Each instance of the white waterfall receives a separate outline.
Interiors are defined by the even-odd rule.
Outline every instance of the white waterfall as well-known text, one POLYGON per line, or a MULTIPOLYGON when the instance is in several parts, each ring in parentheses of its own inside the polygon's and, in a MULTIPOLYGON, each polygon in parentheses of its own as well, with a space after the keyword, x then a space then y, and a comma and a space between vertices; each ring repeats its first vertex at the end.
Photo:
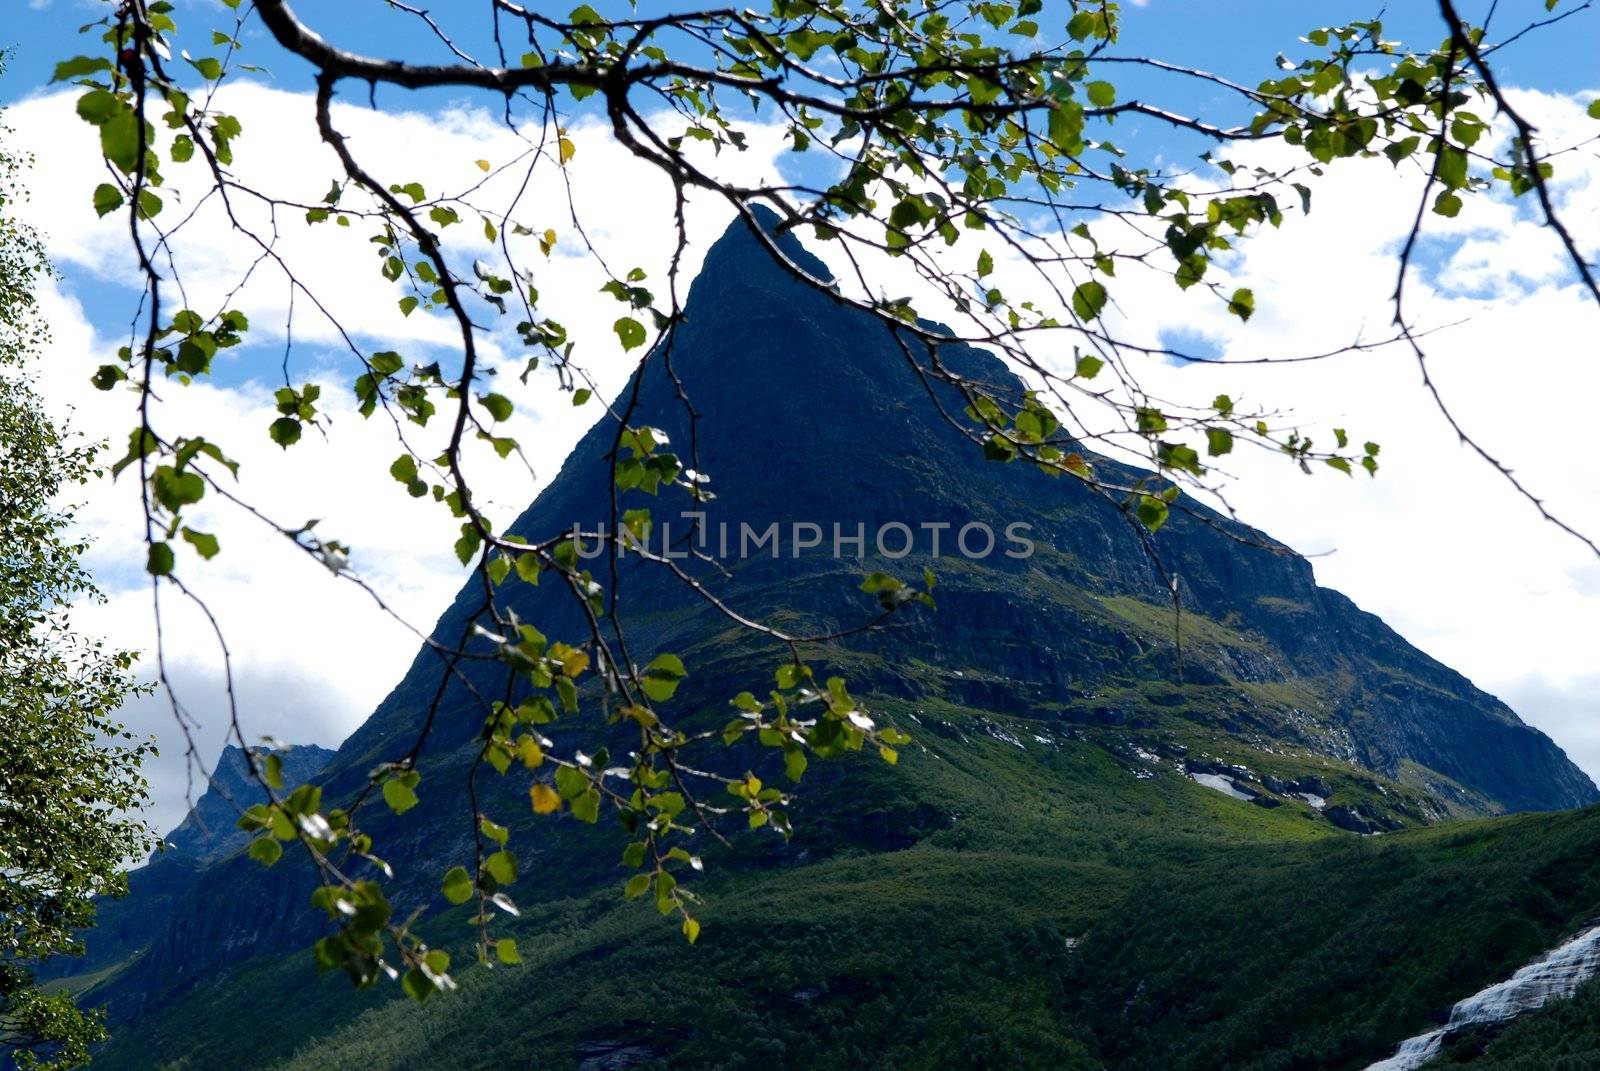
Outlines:
POLYGON ((1460 1029, 1472 1025, 1504 1022, 1553 1000, 1568 998, 1600 969, 1600 926, 1594 926, 1516 971, 1510 978, 1490 986, 1454 1005, 1445 1027, 1406 1040, 1393 1056, 1369 1066, 1368 1071, 1411 1071, 1422 1066, 1438 1053, 1445 1038, 1460 1029))

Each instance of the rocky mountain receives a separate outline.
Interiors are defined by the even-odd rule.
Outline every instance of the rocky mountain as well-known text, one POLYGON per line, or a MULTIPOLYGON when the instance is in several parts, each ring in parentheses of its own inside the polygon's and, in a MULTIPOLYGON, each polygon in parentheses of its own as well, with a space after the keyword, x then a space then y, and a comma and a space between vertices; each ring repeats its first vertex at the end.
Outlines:
MULTIPOLYGON (((676 335, 617 404, 632 404, 631 424, 658 427, 717 492, 702 521, 718 562, 682 561, 744 616, 818 634, 857 623, 874 607, 858 588, 865 573, 938 574, 938 611, 899 613, 888 627, 810 651, 918 741, 894 771, 850 762, 813 764, 794 842, 744 838, 707 854, 726 908, 703 970, 615 896, 617 834, 527 813, 525 780, 490 780, 482 806, 508 818, 532 885, 517 890, 531 952, 525 978, 582 977, 605 1013, 554 1004, 513 977, 472 990, 450 1030, 496 1021, 491 998, 544 1009, 501 1052, 597 1069, 620 1050, 641 1066, 754 1066, 765 1043, 793 1045, 788 1023, 822 1017, 846 1040, 821 1042, 810 1067, 870 1051, 887 1066, 924 1066, 869 1044, 863 1006, 921 1024, 917 1051, 991 1053, 958 1066, 1154 1067, 1311 1066, 1236 1055, 1208 1064, 1114 1036, 1117 1017, 1163 1015, 1213 1030, 1243 1021, 1241 1008, 1175 1013, 1199 951, 1156 957, 1174 919, 1220 971, 1284 980, 1235 946, 1241 927, 1214 907, 1242 895, 1268 952, 1326 957, 1351 994, 1381 983, 1382 950, 1359 951, 1361 927, 1425 949, 1427 962, 1359 1015, 1343 1000, 1305 1030, 1346 1055, 1314 1066, 1338 1067, 1391 1052, 1433 1000, 1446 1006, 1547 946, 1596 901, 1582 881, 1593 824, 1510 818, 1531 840, 1499 868, 1472 869, 1441 840, 1451 818, 1581 807, 1597 800, 1596 788, 1547 737, 1336 592, 1317 586, 1309 563, 1266 537, 1206 510, 1174 515, 1153 543, 1184 594, 1177 643, 1168 592, 1128 517, 1079 482, 985 459, 959 426, 961 406, 946 388, 925 388, 887 327, 800 281, 737 223, 709 252, 676 335), (1487 913, 1532 872, 1567 875, 1548 901, 1517 906, 1517 924, 1443 967, 1461 924, 1495 928, 1487 913), (612 983, 633 968, 642 948, 677 972, 684 1002, 643 1006, 612 983), (819 953, 789 923, 825 928, 853 910, 879 912, 887 934, 854 959, 843 936, 819 953), (1462 875, 1458 918, 1429 921, 1419 906, 1439 901, 1425 874, 1462 875), (909 1004, 922 974, 962 989, 966 1003, 909 1004), (710 1060, 714 1018, 752 1062, 710 1060), (1319 921, 1315 933, 1252 913, 1271 910, 1319 921), (1352 897, 1364 889, 1394 909, 1381 919, 1352 897), (776 524, 780 550, 747 546, 776 524), (706 980, 748 978, 737 995, 706 980), (951 912, 973 928, 950 939, 951 912)), ((140 954, 93 990, 125 1032, 102 1059, 128 1067, 153 1039, 208 1066, 267 1066, 319 1037, 321 1065, 419 1066, 432 1045, 385 1003, 358 1024, 285 1012, 291 1038, 224 1037, 206 1024, 258 1005, 275 985, 302 985, 318 920, 305 907, 311 876, 291 858, 263 871, 198 808, 173 837, 196 865, 192 880, 147 911, 137 887, 124 904, 141 915, 140 954)), ((763 689, 782 653, 729 620, 657 564, 624 560, 619 612, 635 654, 673 650, 690 666, 679 709, 719 710, 740 689, 763 689)), ((458 792, 482 718, 466 687, 447 685, 424 755, 420 805, 402 818, 372 818, 383 854, 401 875, 396 907, 424 909, 446 926, 437 875, 468 851, 458 792)), ((314 777, 330 801, 351 797, 376 763, 404 754, 424 721, 441 669, 425 649, 387 698, 314 777)), ((600 421, 512 530, 530 538, 608 521, 610 421, 600 421)), ((503 601, 553 639, 582 640, 584 623, 560 586, 509 583, 503 601)), ((940 359, 1005 396, 1023 384, 988 353, 948 344, 940 359)), ((446 644, 462 636, 482 590, 470 583, 434 629, 446 644)), ((633 495, 682 536, 688 501, 633 495)), ((601 742, 603 726, 557 723, 550 731, 563 748, 601 742)), ((793 265, 822 278, 823 264, 787 235, 779 241, 793 265)), ((1240 1000, 1278 1016, 1281 995, 1246 987, 1240 1000)), ((1479 843, 1510 844, 1500 826, 1472 828, 1479 843)), ((466 663, 474 684, 492 685, 493 664, 466 663)), ((728 758, 780 778, 760 754, 728 758)))
MULTIPOLYGON (((1395 779, 1476 813, 1570 807, 1596 800, 1596 788, 1549 740, 1457 673, 1423 654, 1337 592, 1317 587, 1308 561, 1210 511, 1175 517, 1155 538, 1156 549, 1181 580, 1189 629, 1180 680, 1167 592, 1128 519, 1075 480, 1052 480, 1031 467, 986 462, 963 432, 941 418, 887 328, 794 279, 738 223, 709 253, 671 350, 674 381, 658 358, 643 377, 632 423, 664 428, 677 445, 692 441, 679 384, 699 414, 692 440, 718 498, 705 508, 708 537, 716 543, 777 524, 785 544, 777 561, 764 550, 724 563, 733 573, 717 590, 757 619, 779 616, 823 631, 864 617, 858 578, 874 568, 914 576, 926 565, 940 574, 940 610, 854 646, 882 657, 869 671, 875 689, 901 695, 935 694, 992 709, 1048 711, 1064 722, 1141 723, 1174 711, 1239 735, 1290 742, 1395 779), (995 534, 997 548, 979 561, 951 551, 960 530, 976 522, 995 534), (896 559, 873 553, 880 528, 902 523, 917 536, 909 556, 896 559), (869 534, 864 558, 831 556, 834 531, 869 534), (1004 532, 1027 523, 1035 553, 1024 559, 1008 557, 1004 532), (819 528, 823 546, 793 557, 794 525, 819 528), (928 525, 943 525, 944 555, 934 556, 928 525)), ((615 429, 602 419, 513 530, 536 538, 573 525, 595 528, 609 519, 608 467, 601 461, 615 429)), ((724 631, 711 612, 660 570, 636 566, 623 616, 651 647, 695 646, 724 631)), ((333 769, 375 758, 419 723, 418 697, 435 681, 435 660, 421 653, 400 685, 343 747, 333 769)), ((551 635, 574 633, 580 622, 563 593, 521 588, 507 601, 551 635)), ((994 356, 952 345, 941 354, 944 362, 1007 397, 1024 387, 994 356)), ((435 630, 440 637, 458 636, 477 595, 469 585, 435 630)), ((783 239, 788 258, 815 277, 829 274, 793 237, 783 239)), ((477 732, 475 717, 446 722, 441 748, 477 732)), ((946 392, 942 408, 960 414, 961 406, 946 392)))
MULTIPOLYGON (((235 853, 248 844, 249 834, 237 829, 236 822, 242 810, 265 800, 265 795, 251 773, 246 755, 238 746, 226 745, 211 773, 209 784, 181 823, 163 838, 163 846, 152 858, 151 863, 183 859, 199 869, 235 853)), ((335 752, 313 745, 301 745, 268 752, 278 756, 285 788, 290 789, 313 779, 326 767, 335 752)))
MULTIPOLYGON (((235 825, 241 810, 265 800, 265 795, 251 776, 244 751, 228 744, 211 769, 211 779, 182 822, 165 836, 145 864, 129 874, 129 892, 121 899, 104 899, 98 904, 96 926, 84 936, 84 955, 60 958, 44 965, 41 975, 47 977, 96 973, 137 958, 156 938, 162 936, 173 906, 208 867, 241 851, 250 838, 235 825)), ((335 752, 315 746, 305 745, 276 750, 287 789, 311 780, 322 770, 335 752)))

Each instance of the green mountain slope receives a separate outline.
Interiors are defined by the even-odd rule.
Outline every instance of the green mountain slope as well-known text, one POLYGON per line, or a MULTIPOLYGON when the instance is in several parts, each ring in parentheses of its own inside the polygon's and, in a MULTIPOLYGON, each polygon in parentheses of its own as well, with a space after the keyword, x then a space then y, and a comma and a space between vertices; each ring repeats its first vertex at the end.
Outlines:
MULTIPOLYGON (((231 966, 223 981, 129 1029, 96 1060, 103 1068, 588 1067, 973 1067, 1341 1069, 1365 1067, 1467 992, 1500 978, 1600 909, 1600 811, 1461 822, 1375 837, 1352 837, 1292 803, 1271 810, 1227 797, 1169 769, 1139 778, 1116 730, 1062 737, 1059 724, 949 709, 923 715, 928 743, 891 771, 861 760, 844 775, 886 827, 901 827, 920 805, 953 810, 953 821, 897 851, 815 843, 776 863, 743 844, 709 856, 704 936, 690 948, 645 905, 620 901, 621 866, 602 892, 544 902, 515 924, 524 966, 463 972, 463 991, 418 1007, 390 988, 353 996, 341 977, 319 977, 306 954, 260 956, 231 966)), ((429 933, 465 955, 472 936, 463 911, 430 919, 429 933)), ((530 880, 560 886, 564 879, 556 862, 530 880)))

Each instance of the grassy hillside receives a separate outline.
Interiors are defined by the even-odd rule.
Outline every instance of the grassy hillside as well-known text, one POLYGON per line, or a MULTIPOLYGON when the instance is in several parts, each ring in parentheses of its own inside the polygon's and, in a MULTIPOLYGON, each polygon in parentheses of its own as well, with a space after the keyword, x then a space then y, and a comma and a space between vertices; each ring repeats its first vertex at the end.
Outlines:
MULTIPOLYGON (((353 996, 342 977, 317 977, 308 952, 247 960, 217 984, 124 1031, 95 1061, 102 1068, 671 1068, 913 1068, 1322 1069, 1364 1066, 1462 995, 1502 976, 1600 907, 1600 811, 1482 820, 1361 838, 1338 830, 1298 800, 1264 808, 1198 785, 1151 748, 1182 748, 1288 776, 1307 772, 1383 799, 1404 790, 1321 759, 1257 751, 1173 719, 1156 729, 1074 728, 925 703, 896 711, 921 723, 920 741, 894 770, 868 761, 819 766, 867 804, 868 820, 847 830, 813 826, 790 850, 711 852, 703 936, 691 948, 645 904, 622 902, 619 885, 584 897, 539 896, 564 885, 561 873, 531 868, 519 882, 521 967, 461 970, 462 991, 417 1007, 389 987, 353 996)), ((469 956, 464 910, 429 919, 431 936, 469 956)))

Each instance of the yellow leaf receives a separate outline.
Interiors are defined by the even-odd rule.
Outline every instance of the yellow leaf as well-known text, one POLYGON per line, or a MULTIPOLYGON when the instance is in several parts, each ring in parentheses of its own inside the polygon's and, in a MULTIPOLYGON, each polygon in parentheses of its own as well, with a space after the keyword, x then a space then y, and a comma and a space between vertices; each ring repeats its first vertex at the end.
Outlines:
POLYGON ((556 643, 550 648, 549 655, 560 663, 566 676, 575 678, 582 674, 589 664, 591 659, 588 654, 582 650, 573 648, 561 643, 556 643))
POLYGON ((649 708, 634 704, 623 708, 623 713, 645 727, 650 727, 659 723, 659 719, 649 708))
POLYGON ((558 142, 560 163, 564 166, 572 159, 575 154, 575 146, 571 140, 565 137, 561 137, 558 142))
POLYGON ((897 763, 898 759, 898 753, 892 748, 888 746, 882 745, 879 748, 879 752, 882 759, 892 765, 897 763))
POLYGON ((488 172, 491 166, 489 161, 482 159, 480 159, 475 161, 476 166, 483 172, 488 172))
POLYGON ((694 944, 698 937, 700 932, 700 925, 697 920, 690 918, 686 918, 683 924, 682 930, 690 945, 694 944))
POLYGON ((533 810, 539 814, 550 814, 559 810, 563 804, 559 795, 547 785, 541 782, 534 784, 530 790, 530 794, 533 810))
POLYGON ((518 740, 517 755, 528 769, 539 766, 544 760, 544 753, 538 744, 531 735, 524 735, 518 740))

